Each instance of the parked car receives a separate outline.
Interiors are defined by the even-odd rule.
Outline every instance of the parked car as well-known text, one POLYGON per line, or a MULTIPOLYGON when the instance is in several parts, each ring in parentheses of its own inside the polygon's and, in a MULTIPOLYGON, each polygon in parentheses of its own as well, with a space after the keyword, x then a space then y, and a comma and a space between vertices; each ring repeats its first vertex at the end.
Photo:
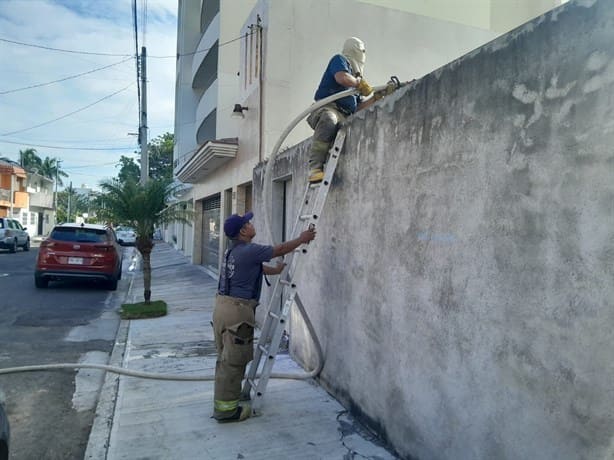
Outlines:
POLYGON ((18 247, 22 247, 24 251, 29 251, 30 247, 30 238, 28 232, 23 227, 19 221, 15 219, 6 217, 0 217, 0 248, 7 249, 12 253, 16 252, 18 247))
POLYGON ((0 405, 0 460, 8 460, 9 456, 10 435, 10 431, 9 422, 7 417, 1 404, 0 405))
POLYGON ((119 245, 113 230, 102 225, 80 223, 65 223, 54 227, 49 236, 41 242, 35 269, 35 284, 37 288, 46 288, 50 280, 79 279, 86 279, 101 280, 107 283, 109 290, 116 290, 118 282, 121 278, 123 250, 119 245))
POLYGON ((133 246, 136 242, 136 232, 134 228, 128 227, 123 227, 121 226, 116 228, 115 232, 116 232, 117 239, 120 245, 133 246))

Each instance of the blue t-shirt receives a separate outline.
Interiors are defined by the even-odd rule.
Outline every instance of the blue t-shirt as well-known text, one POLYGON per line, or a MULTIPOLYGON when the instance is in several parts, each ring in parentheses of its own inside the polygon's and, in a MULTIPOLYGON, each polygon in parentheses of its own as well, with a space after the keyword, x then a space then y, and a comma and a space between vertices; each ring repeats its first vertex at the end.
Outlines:
POLYGON ((218 290, 220 294, 246 299, 253 299, 259 302, 263 273, 262 262, 270 261, 273 255, 273 247, 254 243, 232 242, 230 248, 226 250, 223 260, 220 275, 218 290))
MULTIPOLYGON (((339 54, 332 57, 323 75, 319 86, 315 94, 315 100, 317 101, 332 95, 348 89, 335 80, 334 75, 340 71, 346 72, 352 75, 354 74, 348 60, 343 56, 339 54)), ((351 114, 356 111, 358 103, 358 95, 351 95, 335 101, 337 105, 344 111, 351 114)))

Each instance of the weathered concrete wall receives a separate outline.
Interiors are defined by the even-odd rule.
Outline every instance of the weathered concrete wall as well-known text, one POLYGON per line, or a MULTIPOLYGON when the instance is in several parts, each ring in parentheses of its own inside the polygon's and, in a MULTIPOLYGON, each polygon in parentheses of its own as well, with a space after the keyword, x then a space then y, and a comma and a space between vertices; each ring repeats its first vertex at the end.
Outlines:
MULTIPOLYGON (((429 75, 349 121, 349 135, 299 290, 325 350, 326 363, 320 379, 332 392, 381 431, 404 458, 429 459, 614 459, 614 31, 614 1, 584 1, 568 4, 429 75)), ((306 175, 306 142, 281 156, 276 165, 276 177, 292 174, 295 202, 306 175)), ((311 346, 297 318, 293 318, 292 351, 308 363, 313 362, 311 346)), ((262 210, 262 168, 255 170, 255 211, 262 210)))

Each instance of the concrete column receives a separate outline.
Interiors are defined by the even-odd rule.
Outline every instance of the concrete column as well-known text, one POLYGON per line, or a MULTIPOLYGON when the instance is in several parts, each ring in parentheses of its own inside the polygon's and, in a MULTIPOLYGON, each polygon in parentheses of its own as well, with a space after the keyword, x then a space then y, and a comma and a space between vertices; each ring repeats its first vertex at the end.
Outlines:
POLYGON ((194 226, 193 233, 194 231, 193 246, 192 259, 194 264, 202 264, 202 251, 203 239, 202 235, 203 215, 203 200, 196 200, 194 203, 194 226))

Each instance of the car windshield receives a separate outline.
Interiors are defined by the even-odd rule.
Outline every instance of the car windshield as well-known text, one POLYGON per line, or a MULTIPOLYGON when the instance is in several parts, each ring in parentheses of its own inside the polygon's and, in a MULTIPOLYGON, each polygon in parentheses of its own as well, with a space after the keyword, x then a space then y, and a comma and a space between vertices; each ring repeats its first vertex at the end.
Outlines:
POLYGON ((60 241, 81 242, 89 242, 94 243, 101 242, 105 242, 107 238, 106 234, 106 230, 102 229, 82 228, 58 227, 53 230, 49 238, 60 241))

